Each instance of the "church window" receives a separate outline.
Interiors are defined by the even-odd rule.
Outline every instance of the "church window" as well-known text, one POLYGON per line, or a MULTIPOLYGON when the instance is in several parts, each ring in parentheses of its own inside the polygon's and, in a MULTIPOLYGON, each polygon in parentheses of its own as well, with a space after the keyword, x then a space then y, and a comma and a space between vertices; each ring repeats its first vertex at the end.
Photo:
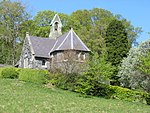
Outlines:
POLYGON ((85 60, 85 53, 80 52, 78 55, 78 60, 82 60, 81 61, 85 60))
POLYGON ((81 60, 85 60, 85 54, 83 53, 82 52, 80 58, 81 56, 81 60))
POLYGON ((46 61, 44 60, 42 60, 42 65, 45 65, 46 61))
POLYGON ((56 32, 58 29, 58 22, 55 22, 55 26, 54 27, 56 32))

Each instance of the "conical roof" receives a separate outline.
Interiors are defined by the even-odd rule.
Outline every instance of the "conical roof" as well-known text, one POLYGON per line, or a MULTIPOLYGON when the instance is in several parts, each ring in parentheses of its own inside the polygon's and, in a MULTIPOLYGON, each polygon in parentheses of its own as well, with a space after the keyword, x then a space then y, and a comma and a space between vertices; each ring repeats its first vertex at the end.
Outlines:
POLYGON ((50 53, 55 52, 53 51, 66 50, 76 50, 83 51, 87 52, 85 51, 89 52, 90 50, 88 48, 82 41, 78 36, 73 30, 71 27, 71 30, 67 33, 66 33, 58 38, 55 44, 54 43, 54 47, 51 49, 50 53))

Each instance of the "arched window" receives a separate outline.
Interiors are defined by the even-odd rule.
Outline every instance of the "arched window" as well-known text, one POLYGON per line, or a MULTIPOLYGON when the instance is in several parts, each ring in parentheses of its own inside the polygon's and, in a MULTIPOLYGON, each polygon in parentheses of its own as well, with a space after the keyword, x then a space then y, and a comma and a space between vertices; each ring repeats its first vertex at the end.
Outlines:
POLYGON ((54 28, 56 32, 58 29, 58 22, 55 22, 54 28))

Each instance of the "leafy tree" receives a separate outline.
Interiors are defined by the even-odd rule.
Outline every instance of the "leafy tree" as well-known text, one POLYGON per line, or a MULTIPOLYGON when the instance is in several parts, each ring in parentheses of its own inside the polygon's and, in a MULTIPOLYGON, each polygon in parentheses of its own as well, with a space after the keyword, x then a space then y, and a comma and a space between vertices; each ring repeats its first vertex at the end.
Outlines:
POLYGON ((57 13, 59 16, 63 25, 62 31, 65 32, 66 32, 66 27, 68 20, 68 15, 62 13, 58 13, 53 11, 47 10, 43 11, 38 12, 38 14, 34 17, 33 21, 34 20, 36 26, 37 26, 33 34, 36 36, 44 37, 48 37, 50 30, 50 24, 55 14, 57 13))
POLYGON ((138 68, 143 74, 142 78, 143 77, 142 79, 144 79, 142 82, 142 88, 148 92, 150 92, 150 52, 147 52, 149 53, 145 56, 143 56, 140 58, 141 62, 139 66, 138 67, 138 68))
MULTIPOLYGON (((2 49, 3 53, 0 54, 6 54, 6 52, 3 52, 6 50, 8 52, 7 56, 8 55, 6 59, 5 63, 12 64, 14 65, 16 62, 17 58, 16 53, 18 52, 17 49, 17 42, 19 35, 20 29, 20 25, 21 23, 29 18, 29 14, 26 11, 26 7, 20 2, 13 1, 15 2, 13 2, 9 0, 5 0, 0 2, 0 27, 2 30, 0 33, 0 37, 2 41, 2 42, 6 43, 8 48, 7 49, 3 50, 2 49), (10 50, 7 50, 8 49, 10 50)), ((4 46, 4 44, 1 45, 4 46)), ((5 59, 0 59, 3 60, 5 59)), ((5 47, 1 47, 3 48, 5 47)))
POLYGON ((140 66, 142 62, 141 57, 145 57, 150 50, 150 48, 149 44, 150 40, 147 41, 141 44, 136 48, 131 48, 128 54, 128 57, 123 59, 121 66, 120 68, 119 66, 119 71, 117 76, 121 78, 119 80, 121 84, 121 86, 134 89, 144 89, 145 85, 144 85, 146 80, 145 75, 138 67, 139 66, 140 66))
POLYGON ((95 8, 91 10, 77 10, 77 11, 72 13, 69 18, 67 26, 70 27, 71 25, 79 36, 91 50, 91 51, 96 52, 100 55, 100 54, 105 53, 106 53, 106 47, 104 37, 106 36, 106 32, 109 25, 112 21, 112 20, 116 19, 121 21, 123 25, 126 30, 127 35, 129 43, 135 42, 138 35, 141 31, 141 29, 140 28, 136 28, 132 26, 130 22, 129 22, 124 18, 120 15, 118 15, 114 16, 111 12, 103 9, 97 8, 95 8))
POLYGON ((20 33, 21 39, 20 40, 22 43, 26 35, 26 32, 30 32, 28 33, 32 36, 36 36, 36 33, 34 32, 37 32, 38 26, 36 26, 36 24, 34 20, 27 20, 23 22, 20 24, 20 33))
POLYGON ((138 42, 136 40, 139 36, 141 33, 142 32, 143 32, 141 27, 134 27, 129 20, 128 22, 127 19, 124 18, 120 15, 118 14, 116 15, 115 16, 116 19, 121 21, 125 28, 127 33, 128 38, 131 44, 133 44, 135 46, 139 45, 138 44, 138 42))

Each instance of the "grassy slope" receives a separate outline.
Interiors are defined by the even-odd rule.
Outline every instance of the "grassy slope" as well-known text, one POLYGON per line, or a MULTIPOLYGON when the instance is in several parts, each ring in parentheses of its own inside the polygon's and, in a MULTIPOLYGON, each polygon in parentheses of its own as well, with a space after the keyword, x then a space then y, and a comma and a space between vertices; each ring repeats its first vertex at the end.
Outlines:
POLYGON ((78 94, 66 91, 55 89, 49 89, 35 84, 22 82, 21 81, 0 79, 0 113, 25 113, 49 113, 92 113, 141 113, 149 113, 150 111, 150 106, 138 103, 132 103, 124 101, 115 100, 99 98, 95 97, 89 98, 82 97, 78 94))

